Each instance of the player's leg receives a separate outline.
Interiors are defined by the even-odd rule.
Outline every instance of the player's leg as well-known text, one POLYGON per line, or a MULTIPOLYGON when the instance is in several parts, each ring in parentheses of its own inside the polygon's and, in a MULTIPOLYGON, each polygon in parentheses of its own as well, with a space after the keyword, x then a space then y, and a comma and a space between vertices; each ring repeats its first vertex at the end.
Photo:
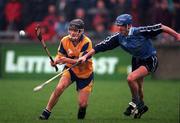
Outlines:
POLYGON ((131 91, 132 97, 132 101, 136 104, 138 104, 140 101, 139 91, 140 91, 138 80, 142 78, 143 78, 149 74, 149 73, 146 67, 144 66, 140 66, 139 68, 129 74, 127 79, 128 83, 129 86, 131 91))
POLYGON ((88 102, 89 96, 92 90, 92 84, 93 86, 92 82, 87 85, 89 86, 84 87, 84 88, 79 90, 78 93, 78 99, 79 107, 77 117, 79 119, 84 119, 86 114, 86 109, 88 105, 88 102))
POLYGON ((139 92, 140 90, 138 83, 138 80, 142 78, 143 78, 148 75, 149 72, 148 71, 146 67, 145 66, 141 66, 135 70, 128 75, 127 79, 129 87, 131 91, 132 97, 132 102, 129 103, 129 106, 124 113, 126 116, 130 116, 132 113, 133 112, 134 112, 136 107, 141 103, 140 98, 139 92))
POLYGON ((52 108, 54 107, 58 100, 60 96, 63 92, 71 83, 70 77, 63 75, 60 80, 58 84, 53 92, 50 97, 50 98, 46 107, 40 116, 39 119, 43 120, 47 120, 49 118, 52 108))
MULTIPOLYGON (((139 105, 138 110, 138 111, 134 116, 134 118, 140 118, 142 114, 143 114, 148 111, 148 107, 144 104, 143 95, 144 97, 143 92, 143 78, 141 78, 138 80, 139 90, 139 94, 141 103, 140 104, 142 105, 139 105)), ((149 73, 155 72, 158 66, 158 63, 157 56, 152 56, 148 58, 142 61, 141 60, 141 64, 143 64, 147 69, 149 73)))
MULTIPOLYGON (((132 93, 132 101, 136 102, 131 104, 130 104, 126 111, 129 109, 130 109, 129 107, 131 107, 131 112, 132 111, 132 107, 135 107, 139 110, 135 110, 132 112, 137 111, 139 112, 135 112, 134 118, 140 118, 142 114, 146 112, 148 109, 148 108, 145 104, 144 106, 143 97, 143 78, 149 74, 149 73, 157 71, 156 70, 158 65, 158 61, 156 56, 152 56, 146 59, 142 60, 135 58, 132 59, 132 68, 133 72, 128 76, 128 82, 130 89, 131 87, 132 93), (137 90, 133 89, 133 84, 136 82, 132 80, 136 80, 136 81, 138 84, 138 88, 136 88, 137 90), (136 91, 138 90, 138 92, 136 91)), ((137 85, 135 86, 137 87, 137 85)))
POLYGON ((140 101, 144 102, 144 95, 143 88, 144 78, 140 78, 137 80, 139 91, 139 95, 140 101))
POLYGON ((59 97, 63 92, 71 83, 71 82, 70 78, 68 78, 65 76, 63 76, 60 80, 60 81, 56 87, 56 88, 53 93, 52 93, 47 105, 46 110, 47 108, 50 112, 54 106, 57 102, 59 98, 59 97))
POLYGON ((144 99, 143 86, 143 79, 145 78, 141 78, 137 80, 139 89, 139 92, 140 104, 138 108, 138 112, 134 114, 134 118, 140 118, 142 114, 143 114, 148 111, 148 109, 147 105, 144 104, 144 99))
POLYGON ((90 93, 86 91, 80 90, 78 93, 78 100, 79 104, 78 115, 78 119, 84 119, 86 114, 86 109, 88 104, 88 100, 90 93))

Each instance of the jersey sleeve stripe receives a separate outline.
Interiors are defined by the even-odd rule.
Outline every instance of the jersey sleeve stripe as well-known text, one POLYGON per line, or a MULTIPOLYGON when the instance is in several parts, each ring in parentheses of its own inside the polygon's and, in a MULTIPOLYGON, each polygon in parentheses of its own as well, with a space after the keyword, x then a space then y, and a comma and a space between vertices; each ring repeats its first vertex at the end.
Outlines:
POLYGON ((58 47, 58 52, 60 52, 60 53, 65 55, 66 57, 67 55, 67 53, 65 49, 64 48, 63 44, 60 44, 59 49, 58 47))
POLYGON ((140 27, 139 30, 141 32, 145 32, 158 31, 162 29, 161 25, 162 26, 161 24, 157 24, 150 26, 140 27))

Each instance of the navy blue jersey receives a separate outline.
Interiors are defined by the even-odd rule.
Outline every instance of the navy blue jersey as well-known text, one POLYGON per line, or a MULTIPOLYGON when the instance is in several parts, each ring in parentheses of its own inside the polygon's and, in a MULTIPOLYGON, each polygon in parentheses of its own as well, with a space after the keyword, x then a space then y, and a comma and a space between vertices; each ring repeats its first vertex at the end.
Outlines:
POLYGON ((119 46, 126 51, 135 57, 142 59, 144 59, 156 54, 156 51, 151 42, 151 38, 158 35, 158 34, 162 32, 161 24, 156 24, 156 25, 140 27, 132 27, 130 28, 128 36, 125 36, 120 33, 115 33, 117 34, 108 37, 103 41, 98 44, 94 47, 95 51, 95 53, 101 52, 113 49, 119 46))

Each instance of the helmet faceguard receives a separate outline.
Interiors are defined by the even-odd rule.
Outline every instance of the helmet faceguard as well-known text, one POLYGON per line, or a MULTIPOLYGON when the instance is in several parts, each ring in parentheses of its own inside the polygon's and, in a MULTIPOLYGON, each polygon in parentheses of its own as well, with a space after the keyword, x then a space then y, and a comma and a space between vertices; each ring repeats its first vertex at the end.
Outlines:
POLYGON ((74 41, 79 40, 79 39, 84 32, 84 22, 80 19, 75 19, 71 21, 69 25, 68 32, 71 40, 74 41))

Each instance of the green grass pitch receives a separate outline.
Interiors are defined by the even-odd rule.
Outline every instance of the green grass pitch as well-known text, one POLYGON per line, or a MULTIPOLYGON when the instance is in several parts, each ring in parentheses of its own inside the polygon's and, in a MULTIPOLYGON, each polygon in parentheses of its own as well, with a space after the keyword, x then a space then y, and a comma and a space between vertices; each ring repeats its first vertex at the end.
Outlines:
MULTIPOLYGON (((124 117, 123 112, 128 105, 128 103, 130 100, 130 92, 126 81, 106 81, 106 82, 95 80, 94 87, 93 91, 90 97, 89 104, 87 111, 86 119, 82 121, 78 121, 76 118, 77 108, 77 94, 75 90, 75 84, 72 85, 64 92, 59 101, 53 110, 50 119, 45 123, 179 123, 180 108, 179 100, 180 90, 180 85, 179 81, 172 81, 168 80, 164 81, 160 80, 146 80, 144 84, 145 100, 146 103, 149 107, 149 111, 140 118, 135 120, 129 117, 124 117)), ((42 91, 35 93, 32 91, 34 87, 44 81, 45 79, 38 80, 28 79, 8 79, 0 79, 0 123, 42 123, 46 121, 39 121, 38 117, 47 103, 50 95, 58 80, 56 80, 52 83, 45 87, 42 91)))

